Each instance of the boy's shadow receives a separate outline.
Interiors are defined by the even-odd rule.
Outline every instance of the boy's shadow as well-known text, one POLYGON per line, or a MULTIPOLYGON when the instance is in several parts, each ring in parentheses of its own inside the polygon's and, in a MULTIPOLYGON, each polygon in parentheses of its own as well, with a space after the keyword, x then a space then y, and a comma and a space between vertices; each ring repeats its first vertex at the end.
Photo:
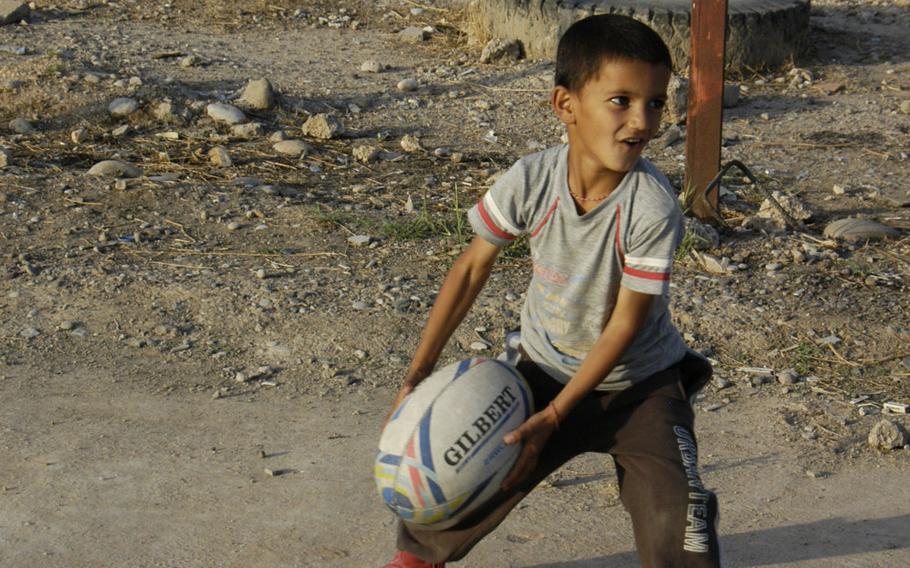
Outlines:
MULTIPOLYGON (((725 561, 732 565, 751 566, 782 565, 811 560, 832 559, 888 550, 907 550, 910 546, 906 538, 907 530, 910 525, 910 514, 886 518, 855 520, 836 518, 729 535, 721 532, 720 539, 725 561)), ((637 554, 633 551, 594 558, 569 562, 537 564, 531 568, 590 568, 608 566, 616 568, 639 566, 637 554)))

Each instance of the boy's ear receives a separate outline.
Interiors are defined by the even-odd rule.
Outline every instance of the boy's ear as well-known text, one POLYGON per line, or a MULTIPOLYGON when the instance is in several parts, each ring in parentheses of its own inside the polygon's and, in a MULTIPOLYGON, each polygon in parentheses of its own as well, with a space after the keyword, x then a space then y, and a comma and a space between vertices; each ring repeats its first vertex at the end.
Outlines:
POLYGON ((556 86, 551 93, 551 105, 553 110, 556 115, 565 125, 575 124, 574 103, 574 98, 569 90, 562 86, 556 86))

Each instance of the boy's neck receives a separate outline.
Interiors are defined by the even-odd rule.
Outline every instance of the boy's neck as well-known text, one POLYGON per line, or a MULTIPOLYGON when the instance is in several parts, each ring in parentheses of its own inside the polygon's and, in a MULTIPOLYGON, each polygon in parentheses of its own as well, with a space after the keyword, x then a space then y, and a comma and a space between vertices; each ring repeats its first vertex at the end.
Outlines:
POLYGON ((619 172, 606 169, 590 160, 586 160, 572 149, 570 144, 567 159, 568 173, 567 180, 570 192, 576 197, 576 201, 585 209, 590 209, 585 205, 596 204, 600 201, 583 201, 587 200, 599 200, 604 199, 620 185, 627 172, 619 172))

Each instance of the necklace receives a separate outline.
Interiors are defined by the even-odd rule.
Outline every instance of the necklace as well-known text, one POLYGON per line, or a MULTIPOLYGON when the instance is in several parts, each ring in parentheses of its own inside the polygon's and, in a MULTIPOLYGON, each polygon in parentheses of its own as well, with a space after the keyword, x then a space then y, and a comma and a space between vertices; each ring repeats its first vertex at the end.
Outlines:
POLYGON ((605 199, 609 196, 609 193, 598 197, 590 198, 583 197, 579 195, 574 192, 569 188, 569 193, 576 199, 583 202, 596 202, 601 201, 605 199))

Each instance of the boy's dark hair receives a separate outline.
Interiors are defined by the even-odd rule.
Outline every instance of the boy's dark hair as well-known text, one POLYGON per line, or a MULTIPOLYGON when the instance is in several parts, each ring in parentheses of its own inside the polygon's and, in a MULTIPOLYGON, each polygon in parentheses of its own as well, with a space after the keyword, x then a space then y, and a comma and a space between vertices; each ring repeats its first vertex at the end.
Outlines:
POLYGON ((603 62, 620 59, 665 65, 671 72, 673 68, 671 55, 665 43, 655 31, 646 25, 630 17, 612 14, 594 15, 578 21, 568 28, 559 41, 557 52, 555 76, 555 84, 577 93, 591 80, 597 76, 603 62))

